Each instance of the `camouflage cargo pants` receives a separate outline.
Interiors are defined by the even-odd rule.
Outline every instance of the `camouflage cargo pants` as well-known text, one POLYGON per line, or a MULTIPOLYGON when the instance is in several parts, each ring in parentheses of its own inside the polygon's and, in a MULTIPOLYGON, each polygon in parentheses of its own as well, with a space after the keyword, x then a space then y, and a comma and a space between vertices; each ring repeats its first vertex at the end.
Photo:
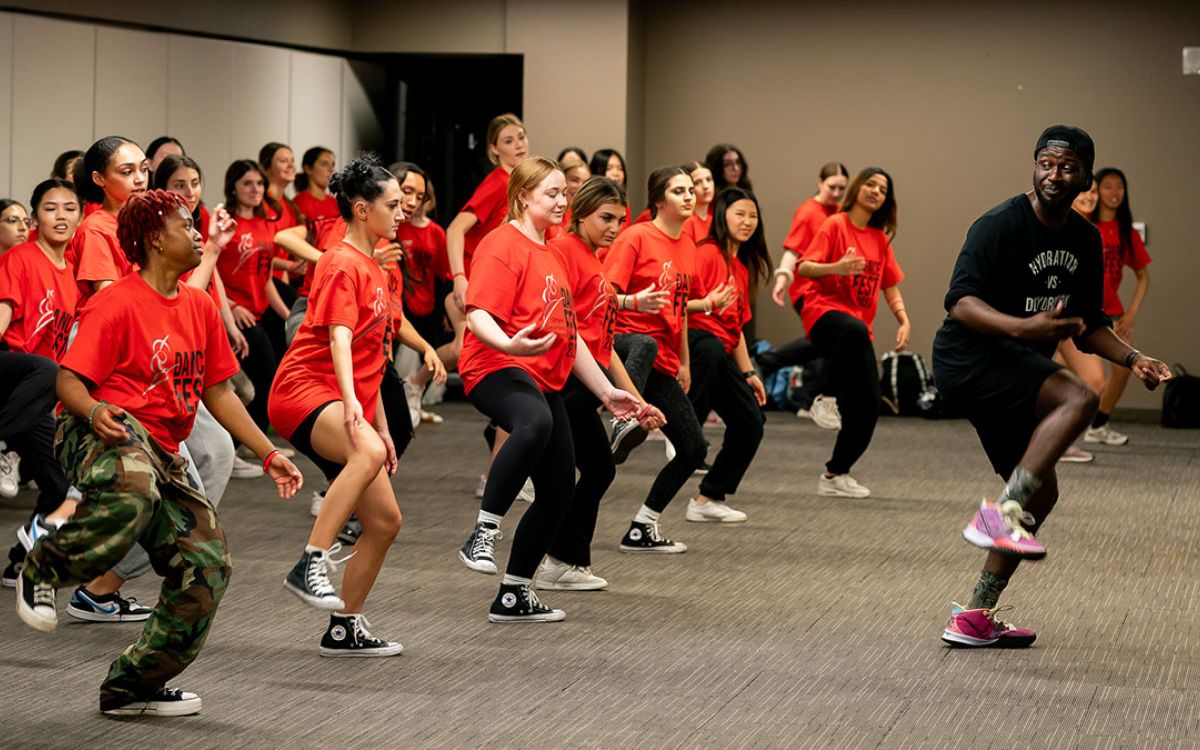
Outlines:
POLYGON ((65 412, 59 416, 55 447, 57 456, 69 480, 84 496, 74 517, 53 534, 42 538, 26 559, 25 575, 60 588, 89 580, 113 567, 138 541, 147 551, 154 569, 163 579, 159 599, 138 640, 114 661, 101 688, 101 703, 130 700, 153 692, 184 670, 197 656, 209 631, 218 603, 227 587, 231 566, 225 535, 212 504, 189 482, 183 458, 165 452, 131 415, 126 420, 132 439, 114 448, 96 440, 85 421, 65 412))

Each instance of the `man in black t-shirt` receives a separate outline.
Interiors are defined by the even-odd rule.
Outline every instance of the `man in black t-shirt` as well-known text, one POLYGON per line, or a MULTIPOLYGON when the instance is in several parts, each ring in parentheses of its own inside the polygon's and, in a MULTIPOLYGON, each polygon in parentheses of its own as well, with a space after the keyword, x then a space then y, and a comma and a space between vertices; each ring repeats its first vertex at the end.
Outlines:
POLYGON ((1097 394, 1051 359, 1059 341, 1071 337, 1079 348, 1127 367, 1151 389, 1172 375, 1165 364, 1137 352, 1115 335, 1103 310, 1103 253, 1098 230, 1070 208, 1075 196, 1091 184, 1095 149, 1089 134, 1075 127, 1053 126, 1044 131, 1035 145, 1033 191, 1008 199, 979 218, 970 229, 956 263, 944 304, 949 314, 935 338, 933 356, 935 378, 948 410, 969 418, 995 471, 1008 483, 995 503, 985 499, 962 534, 969 542, 990 551, 967 609, 955 604, 942 639, 953 646, 1024 647, 1036 639, 1034 632, 995 620, 996 602, 1022 559, 1043 559, 1046 550, 1033 535, 1058 500, 1055 463, 1088 425, 1098 405, 1097 394))

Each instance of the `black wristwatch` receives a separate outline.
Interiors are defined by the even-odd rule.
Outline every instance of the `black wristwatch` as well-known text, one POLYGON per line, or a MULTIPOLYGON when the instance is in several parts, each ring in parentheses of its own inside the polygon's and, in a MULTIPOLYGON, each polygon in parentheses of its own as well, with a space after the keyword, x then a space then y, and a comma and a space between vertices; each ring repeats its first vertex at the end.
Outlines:
POLYGON ((1124 358, 1123 364, 1126 369, 1131 369, 1132 364, 1137 357, 1140 356, 1140 352, 1136 349, 1132 349, 1124 358))
POLYGON ((749 370, 742 373, 743 378, 748 379, 757 375, 756 370, 749 370))

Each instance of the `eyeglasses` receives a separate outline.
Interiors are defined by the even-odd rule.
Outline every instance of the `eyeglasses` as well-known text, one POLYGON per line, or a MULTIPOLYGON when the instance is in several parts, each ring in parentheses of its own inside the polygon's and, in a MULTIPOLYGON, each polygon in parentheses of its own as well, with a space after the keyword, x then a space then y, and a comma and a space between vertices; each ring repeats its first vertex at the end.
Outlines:
POLYGON ((0 223, 8 224, 12 226, 16 226, 23 223, 27 228, 33 228, 35 221, 31 218, 24 218, 16 216, 11 216, 6 218, 0 219, 0 223))

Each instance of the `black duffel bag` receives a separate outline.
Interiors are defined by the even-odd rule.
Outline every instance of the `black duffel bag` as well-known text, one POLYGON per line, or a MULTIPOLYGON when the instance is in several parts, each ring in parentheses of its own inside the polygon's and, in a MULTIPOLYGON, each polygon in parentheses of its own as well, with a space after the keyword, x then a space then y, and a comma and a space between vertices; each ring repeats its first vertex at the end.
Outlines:
POLYGON ((1163 426, 1171 428, 1200 428, 1200 377, 1189 375, 1181 364, 1176 364, 1172 371, 1172 378, 1167 381, 1163 395, 1162 422, 1163 426))

